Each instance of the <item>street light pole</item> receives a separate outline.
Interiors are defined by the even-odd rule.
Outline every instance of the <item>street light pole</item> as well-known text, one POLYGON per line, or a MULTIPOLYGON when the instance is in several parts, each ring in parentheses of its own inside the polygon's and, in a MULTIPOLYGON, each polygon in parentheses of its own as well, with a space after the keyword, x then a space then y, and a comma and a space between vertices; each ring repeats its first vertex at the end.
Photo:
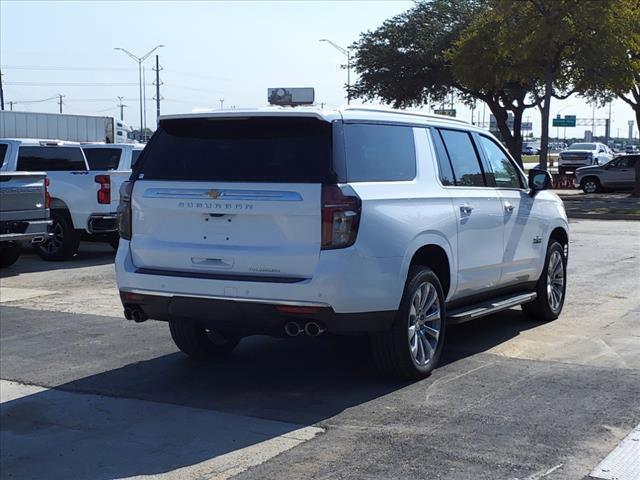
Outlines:
POLYGON ((144 55, 140 57, 138 57, 127 50, 123 48, 119 47, 114 48, 114 50, 119 50, 123 52, 138 63, 139 71, 139 98, 140 120, 140 128, 141 136, 143 133, 144 123, 143 114, 143 87, 142 66, 143 62, 157 49, 166 46, 161 44, 156 46, 151 50, 144 55))
POLYGON ((326 39, 321 39, 318 41, 328 43, 341 53, 346 56, 347 60, 347 104, 350 104, 351 93, 350 89, 351 83, 350 76, 351 62, 351 58, 349 50, 342 47, 338 45, 330 40, 326 39))

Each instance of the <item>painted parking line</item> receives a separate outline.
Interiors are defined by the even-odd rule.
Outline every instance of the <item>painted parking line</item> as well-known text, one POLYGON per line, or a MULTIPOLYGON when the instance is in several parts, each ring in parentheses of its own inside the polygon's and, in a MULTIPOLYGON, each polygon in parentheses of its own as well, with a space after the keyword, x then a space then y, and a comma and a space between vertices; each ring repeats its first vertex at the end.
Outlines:
POLYGON ((640 423, 632 431, 590 474, 590 478, 608 480, 640 480, 640 423))
POLYGON ((47 389, 0 380, 1 449, 0 456, 4 476, 15 478, 74 478, 163 479, 202 478, 224 480, 262 463, 313 438, 324 430, 319 428, 169 404, 47 389))

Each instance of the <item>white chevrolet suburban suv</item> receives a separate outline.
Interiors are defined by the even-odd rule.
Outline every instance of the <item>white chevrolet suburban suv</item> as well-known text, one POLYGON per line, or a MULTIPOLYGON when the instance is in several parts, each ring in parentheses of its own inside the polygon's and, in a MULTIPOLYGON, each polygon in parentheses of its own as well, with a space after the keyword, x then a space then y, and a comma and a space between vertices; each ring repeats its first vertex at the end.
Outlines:
POLYGON ((561 313, 565 295, 569 229, 561 199, 546 189, 551 181, 548 172, 531 170, 528 179, 498 141, 485 131, 457 119, 390 110, 355 107, 332 111, 309 108, 274 108, 164 116, 120 193, 119 220, 121 240, 116 259, 117 280, 126 318, 139 322, 149 319, 167 321, 177 347, 190 356, 201 358, 228 354, 244 336, 255 334, 298 336, 369 334, 376 362, 383 371, 409 378, 428 376, 440 357, 448 324, 462 322, 520 305, 527 316, 550 322, 561 313))

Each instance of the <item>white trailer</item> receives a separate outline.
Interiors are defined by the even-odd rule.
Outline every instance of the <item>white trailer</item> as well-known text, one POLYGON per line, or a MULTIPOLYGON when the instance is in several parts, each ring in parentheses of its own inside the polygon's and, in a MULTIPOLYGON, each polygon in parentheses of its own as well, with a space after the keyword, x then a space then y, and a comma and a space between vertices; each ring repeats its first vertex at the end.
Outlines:
POLYGON ((126 143, 132 141, 131 133, 132 129, 125 123, 112 117, 31 112, 6 111, 0 111, 0 138, 40 138, 84 142, 126 143))

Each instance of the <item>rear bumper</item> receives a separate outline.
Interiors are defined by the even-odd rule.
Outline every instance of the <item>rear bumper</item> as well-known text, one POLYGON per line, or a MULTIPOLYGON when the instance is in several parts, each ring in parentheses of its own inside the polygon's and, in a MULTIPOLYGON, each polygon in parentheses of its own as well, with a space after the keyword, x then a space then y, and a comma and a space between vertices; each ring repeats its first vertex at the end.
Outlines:
POLYGON ((53 221, 49 220, 27 220, 25 221, 13 221, 1 222, 0 227, 0 241, 25 241, 37 239, 40 237, 44 238, 48 235, 49 227, 53 221))
POLYGON ((233 300, 227 298, 197 297, 161 292, 151 292, 140 290, 131 291, 121 290, 120 295, 124 308, 141 308, 149 318, 162 321, 183 322, 196 322, 221 333, 244 336, 257 334, 280 335, 284 334, 284 325, 292 320, 303 324, 312 320, 323 326, 328 332, 336 334, 353 334, 385 331, 391 328, 395 313, 391 311, 337 314, 330 306, 323 304, 304 304, 303 302, 255 300, 251 299, 233 300))
POLYGON ((91 214, 87 222, 87 231, 92 234, 97 233, 103 233, 116 232, 118 229, 117 213, 113 212, 114 213, 102 214, 91 214))
POLYGON ((134 265, 128 240, 121 239, 115 262, 117 284, 120 291, 135 292, 142 291, 154 296, 187 297, 276 305, 296 305, 329 308, 337 314, 394 311, 398 309, 404 286, 402 275, 402 258, 365 257, 354 247, 346 249, 322 251, 312 278, 300 279, 293 282, 256 277, 223 275, 185 275, 180 272, 150 271, 134 265))

